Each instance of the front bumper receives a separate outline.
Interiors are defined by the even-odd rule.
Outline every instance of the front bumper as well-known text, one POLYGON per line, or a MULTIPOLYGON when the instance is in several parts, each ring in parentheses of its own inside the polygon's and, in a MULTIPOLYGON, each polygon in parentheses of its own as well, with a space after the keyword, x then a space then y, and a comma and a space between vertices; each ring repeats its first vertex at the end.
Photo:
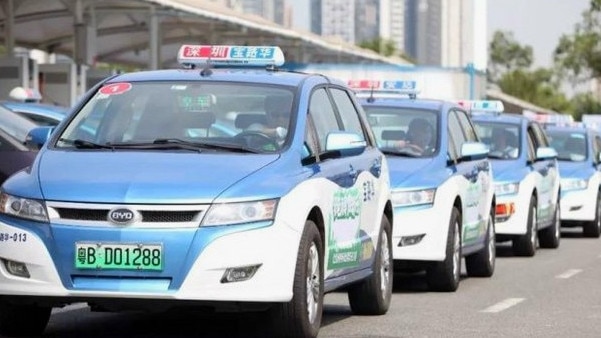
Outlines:
MULTIPOLYGON (((167 273, 105 271, 78 271, 74 267, 74 257, 70 260, 61 259, 49 253, 67 249, 72 250, 75 243, 51 237, 56 236, 47 224, 33 224, 41 228, 46 227, 45 231, 33 230, 18 224, 24 221, 3 217, 0 221, 0 233, 8 235, 9 240, 0 241, 0 295, 22 296, 58 297, 80 301, 97 298, 218 301, 255 302, 286 302, 292 298, 292 286, 300 234, 285 224, 276 224, 253 228, 247 227, 240 231, 232 231, 223 226, 225 232, 206 241, 198 240, 203 228, 192 229, 190 243, 204 243, 202 247, 194 257, 172 257, 171 262, 189 260, 184 269, 173 269, 167 273), (261 265, 253 277, 245 281, 225 283, 220 282, 227 268, 254 265, 261 265), (29 278, 13 276, 6 268, 4 261, 23 262, 30 274, 29 278)), ((176 229, 169 229, 143 235, 163 240, 168 255, 167 246, 174 246, 178 241, 170 241, 170 237, 185 236, 176 229)), ((82 239, 91 229, 70 227, 73 232, 80 231, 82 239)), ((192 247, 184 248, 184 252, 193 251, 192 247)), ((141 235, 146 229, 137 229, 141 235)), ((171 261, 165 258, 167 265, 171 261)))

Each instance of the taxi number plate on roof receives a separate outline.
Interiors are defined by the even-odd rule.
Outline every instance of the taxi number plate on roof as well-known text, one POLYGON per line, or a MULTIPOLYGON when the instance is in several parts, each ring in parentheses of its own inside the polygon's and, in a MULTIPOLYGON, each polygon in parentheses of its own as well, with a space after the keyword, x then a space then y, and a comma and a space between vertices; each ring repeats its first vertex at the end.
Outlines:
POLYGON ((163 253, 161 244, 132 244, 110 243, 76 243, 75 258, 75 267, 78 269, 96 269, 131 270, 142 270, 161 271, 163 268, 163 253))

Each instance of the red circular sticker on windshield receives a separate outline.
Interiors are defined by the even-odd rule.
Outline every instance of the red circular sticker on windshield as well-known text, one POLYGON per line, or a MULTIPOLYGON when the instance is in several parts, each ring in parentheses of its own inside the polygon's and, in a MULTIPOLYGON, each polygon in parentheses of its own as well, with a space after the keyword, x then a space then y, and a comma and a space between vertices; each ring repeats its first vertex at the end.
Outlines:
POLYGON ((130 90, 132 86, 130 83, 114 83, 105 86, 100 89, 100 93, 110 95, 114 95, 121 94, 130 90))

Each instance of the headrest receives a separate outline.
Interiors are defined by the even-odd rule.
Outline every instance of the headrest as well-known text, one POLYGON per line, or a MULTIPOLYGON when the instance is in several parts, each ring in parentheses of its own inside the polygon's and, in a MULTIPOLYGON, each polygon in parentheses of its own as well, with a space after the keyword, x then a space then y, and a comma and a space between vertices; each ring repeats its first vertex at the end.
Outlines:
POLYGON ((406 133, 402 130, 382 130, 381 136, 382 140, 387 140, 385 141, 392 140, 401 140, 405 139, 406 133))
POLYGON ((284 113, 290 114, 292 107, 292 95, 270 95, 265 97, 264 106, 266 114, 277 113, 281 114, 284 113))
POLYGON ((264 124, 262 125, 267 125, 267 120, 265 115, 263 114, 240 113, 236 115, 235 122, 235 127, 239 129, 245 129, 249 127, 251 125, 255 123, 264 124))

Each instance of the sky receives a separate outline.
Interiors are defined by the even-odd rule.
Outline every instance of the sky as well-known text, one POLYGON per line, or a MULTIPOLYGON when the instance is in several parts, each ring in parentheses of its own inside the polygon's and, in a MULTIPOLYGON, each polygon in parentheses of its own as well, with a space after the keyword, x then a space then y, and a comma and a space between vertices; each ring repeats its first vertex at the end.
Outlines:
MULTIPOLYGON (((494 32, 500 30, 512 32, 516 42, 523 46, 528 45, 533 48, 534 58, 533 67, 550 67, 552 63, 552 54, 562 34, 573 34, 575 24, 582 21, 582 12, 588 9, 590 0, 472 0, 476 1, 487 1, 487 27, 489 43, 494 32)), ((308 10, 310 0, 287 0, 293 6, 293 27, 308 31, 309 23, 309 15, 308 10)))
POLYGON ((552 63, 552 54, 562 35, 573 35, 575 24, 582 22, 582 12, 588 10, 590 0, 487 0, 488 39, 490 40, 495 31, 499 30, 512 32, 516 42, 523 46, 528 45, 533 48, 534 60, 533 67, 550 67, 552 63))

